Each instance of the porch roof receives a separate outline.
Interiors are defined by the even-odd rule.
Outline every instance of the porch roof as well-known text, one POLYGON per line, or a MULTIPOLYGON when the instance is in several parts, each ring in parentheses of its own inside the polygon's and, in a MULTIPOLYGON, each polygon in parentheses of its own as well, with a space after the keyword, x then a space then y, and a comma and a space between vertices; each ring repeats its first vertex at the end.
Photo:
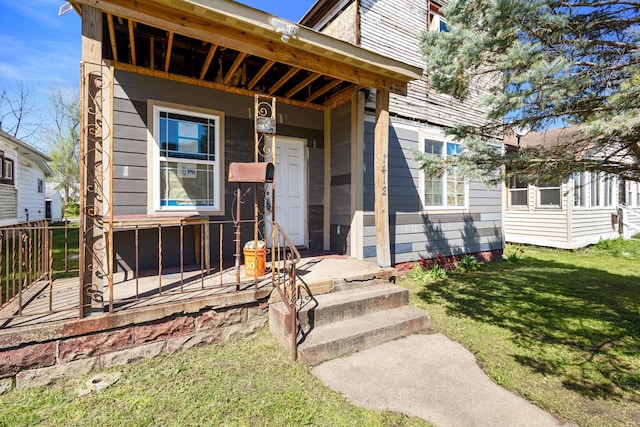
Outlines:
POLYGON ((84 5, 99 8, 103 13, 103 58, 111 63, 115 68, 251 96, 257 93, 275 96, 282 102, 318 108, 337 105, 349 98, 351 93, 361 87, 384 89, 394 93, 405 94, 408 81, 421 78, 421 69, 367 50, 230 0, 100 0, 71 0, 72 5, 80 14, 84 5), (288 39, 276 28, 279 22, 285 28, 296 30, 288 39))

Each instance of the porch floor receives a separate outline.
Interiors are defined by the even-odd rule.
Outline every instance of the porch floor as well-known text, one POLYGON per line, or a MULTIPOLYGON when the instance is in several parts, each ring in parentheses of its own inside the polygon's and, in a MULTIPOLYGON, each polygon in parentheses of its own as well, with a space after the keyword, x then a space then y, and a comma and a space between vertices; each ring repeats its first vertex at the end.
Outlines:
MULTIPOLYGON (((240 266, 240 284, 236 286, 236 271, 234 267, 204 275, 200 270, 191 271, 167 270, 162 275, 154 274, 140 274, 137 280, 131 272, 122 272, 114 274, 113 294, 111 299, 107 289, 102 296, 103 302, 96 302, 94 308, 96 313, 105 314, 109 312, 110 300, 113 312, 129 312, 134 310, 159 308, 173 303, 193 302, 219 296, 230 296, 243 291, 260 290, 268 292, 273 289, 270 272, 255 281, 244 274, 244 266, 240 266)), ((20 314, 18 300, 0 309, 0 331, 16 330, 20 328, 49 325, 71 321, 78 318, 79 278, 54 279, 50 290, 48 282, 36 283, 22 294, 22 309, 20 314)), ((394 268, 379 268, 373 263, 337 255, 303 256, 297 267, 297 283, 302 294, 316 295, 331 292, 334 285, 339 284, 347 286, 352 281, 371 280, 377 278, 388 279, 395 275, 394 268)), ((278 300, 279 296, 277 292, 273 292, 270 300, 278 300)))

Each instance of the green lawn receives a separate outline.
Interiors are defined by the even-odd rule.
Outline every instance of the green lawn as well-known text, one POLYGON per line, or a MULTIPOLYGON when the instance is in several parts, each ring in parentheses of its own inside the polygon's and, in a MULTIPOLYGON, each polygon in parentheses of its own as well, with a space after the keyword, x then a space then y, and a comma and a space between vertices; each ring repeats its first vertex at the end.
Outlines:
POLYGON ((117 383, 97 394, 77 398, 77 390, 92 376, 58 381, 55 386, 34 388, 24 391, 12 391, 0 396, 0 426, 198 426, 428 426, 423 420, 392 413, 371 411, 352 406, 339 394, 329 389, 309 373, 306 367, 292 361, 285 349, 273 339, 266 329, 246 339, 192 349, 112 369, 123 374, 117 383))
POLYGON ((477 272, 450 271, 445 279, 435 280, 424 274, 413 274, 400 280, 400 284, 410 289, 413 304, 428 311, 432 318, 435 329, 466 346, 494 381, 530 400, 564 420, 584 426, 607 426, 640 425, 640 242, 613 241, 603 242, 587 250, 567 251, 528 247, 518 248, 511 246, 506 249, 506 255, 518 253, 520 259, 515 262, 498 262, 485 265, 477 272))

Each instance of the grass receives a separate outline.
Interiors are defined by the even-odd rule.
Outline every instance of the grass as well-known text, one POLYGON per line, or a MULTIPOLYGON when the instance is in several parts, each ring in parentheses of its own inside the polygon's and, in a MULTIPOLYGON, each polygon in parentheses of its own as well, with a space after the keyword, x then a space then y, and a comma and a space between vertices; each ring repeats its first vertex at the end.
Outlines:
POLYGON ((79 224, 75 223, 69 223, 67 228, 57 226, 56 224, 52 225, 53 237, 52 247, 53 261, 53 271, 56 272, 55 278, 66 277, 76 277, 79 264, 78 256, 79 254, 79 224))
POLYGON ((640 425, 640 242, 616 240, 600 243, 588 249, 573 252, 531 247, 507 247, 505 253, 519 253, 511 262, 498 262, 484 265, 481 270, 472 272, 453 271, 442 281, 426 275, 410 275, 400 280, 400 284, 410 289, 413 304, 428 311, 437 330, 466 346, 494 381, 528 399, 567 422, 573 422, 583 426, 607 426, 640 425))
POLYGON ((51 387, 40 387, 22 391, 13 390, 0 397, 0 426, 50 426, 71 425, 106 426, 193 426, 210 425, 239 426, 424 426, 428 424, 423 420, 388 412, 371 411, 352 406, 339 394, 329 389, 309 373, 306 367, 292 361, 288 353, 271 336, 266 329, 248 338, 179 352, 111 369, 122 373, 121 379, 115 384, 99 393, 77 398, 77 391, 91 376, 62 380, 51 387))

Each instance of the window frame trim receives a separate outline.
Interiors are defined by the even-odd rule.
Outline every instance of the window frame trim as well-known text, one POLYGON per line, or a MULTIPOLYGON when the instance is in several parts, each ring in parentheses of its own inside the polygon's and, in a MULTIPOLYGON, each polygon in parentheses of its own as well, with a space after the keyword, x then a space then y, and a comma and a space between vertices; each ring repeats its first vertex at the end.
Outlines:
POLYGON ((223 111, 195 106, 154 100, 148 100, 147 107, 148 127, 147 125, 148 140, 147 145, 148 149, 147 164, 147 214, 173 216, 183 214, 200 214, 210 216, 223 216, 225 212, 225 187, 226 183, 225 176, 225 132, 224 128, 225 116, 223 111), (161 206, 160 181, 160 161, 168 159, 160 154, 160 146, 156 139, 160 131, 160 111, 168 111, 189 116, 193 115, 197 117, 216 118, 216 150, 214 162, 192 159, 169 158, 187 163, 208 164, 213 164, 217 171, 214 178, 214 186, 216 179, 218 184, 214 190, 214 200, 218 200, 218 204, 214 206, 181 206, 177 207, 161 206))
MULTIPOLYGON (((464 206, 451 206, 445 205, 437 206, 425 205, 425 174, 423 170, 418 168, 418 186, 420 202, 420 212, 436 211, 440 213, 449 212, 467 212, 469 208, 470 187, 468 178, 463 181, 464 187, 464 206)), ((421 129, 418 133, 418 151, 424 154, 424 150, 425 140, 429 140, 435 142, 439 142, 443 144, 443 150, 441 156, 446 156, 446 143, 454 143, 463 146, 463 144, 452 139, 447 139, 444 133, 421 129)), ((448 172, 444 172, 442 181, 443 193, 443 202, 446 203, 447 197, 446 186, 447 188, 447 181, 446 177, 448 172)))

